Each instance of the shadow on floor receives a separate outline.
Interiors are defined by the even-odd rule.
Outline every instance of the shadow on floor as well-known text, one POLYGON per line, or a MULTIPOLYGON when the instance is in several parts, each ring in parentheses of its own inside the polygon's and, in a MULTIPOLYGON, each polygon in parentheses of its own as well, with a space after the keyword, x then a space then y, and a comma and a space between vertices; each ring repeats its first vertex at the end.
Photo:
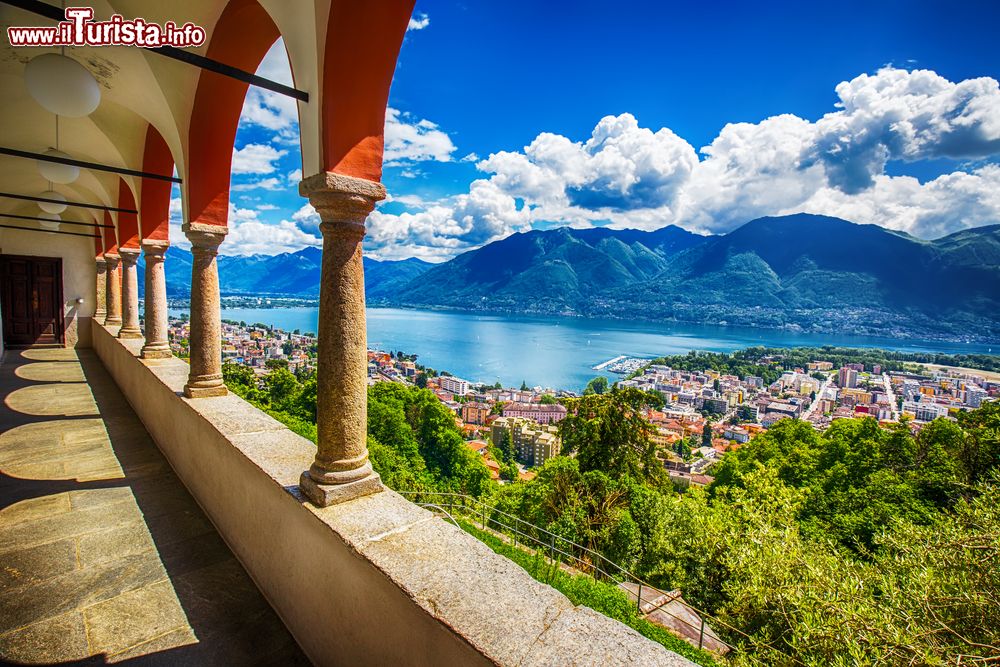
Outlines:
POLYGON ((162 456, 99 359, 90 350, 29 350, 7 353, 0 374, 0 476, 0 654, 19 664, 99 665, 124 662, 157 665, 309 665, 296 643, 162 456))

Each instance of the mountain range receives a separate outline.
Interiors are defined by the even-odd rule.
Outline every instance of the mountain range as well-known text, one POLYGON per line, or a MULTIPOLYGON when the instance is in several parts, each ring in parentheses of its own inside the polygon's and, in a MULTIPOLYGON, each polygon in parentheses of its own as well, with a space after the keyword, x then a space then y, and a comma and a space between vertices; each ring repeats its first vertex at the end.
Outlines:
MULTIPOLYGON (((874 225, 862 225, 831 217, 797 214, 756 219, 724 235, 701 236, 671 225, 655 231, 561 228, 517 233, 434 266, 416 259, 389 261, 365 260, 368 304, 499 312, 546 314, 791 328, 809 331, 988 339, 1000 338, 1000 225, 969 229, 930 242, 874 225)), ((284 294, 315 298, 319 291, 320 249, 310 248, 274 256, 219 257, 221 291, 230 294, 284 294)), ((168 254, 167 282, 175 296, 186 295, 190 277, 190 254, 172 247, 168 254)))
MULTIPOLYGON (((225 295, 274 295, 318 298, 321 270, 321 249, 307 246, 300 251, 275 255, 261 255, 241 256, 218 255, 220 292, 225 295)), ((382 299, 395 293, 434 265, 415 258, 395 261, 381 261, 364 257, 366 293, 369 299, 382 299)), ((190 251, 172 245, 167 252, 164 266, 168 296, 175 298, 187 298, 190 293, 192 258, 190 251)))

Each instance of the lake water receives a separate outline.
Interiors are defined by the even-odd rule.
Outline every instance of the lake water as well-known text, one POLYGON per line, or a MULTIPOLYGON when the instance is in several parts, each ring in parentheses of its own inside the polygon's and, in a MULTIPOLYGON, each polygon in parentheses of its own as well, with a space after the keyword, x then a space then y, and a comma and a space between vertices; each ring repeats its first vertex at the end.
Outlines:
MULTIPOLYGON (((620 355, 650 358, 696 350, 724 352, 756 345, 780 347, 834 345, 857 347, 878 347, 897 350, 980 353, 1000 350, 1000 345, 953 343, 830 334, 804 334, 774 330, 670 323, 657 323, 551 317, 544 318, 384 308, 368 308, 367 317, 369 347, 418 355, 418 362, 440 370, 445 370, 471 381, 501 382, 506 386, 528 384, 575 390, 581 390, 589 379, 599 374, 592 367, 620 355)), ((260 322, 289 331, 316 332, 319 312, 315 307, 263 309, 223 309, 222 318, 252 323, 260 322)), ((170 310, 173 317, 185 310, 170 310)))

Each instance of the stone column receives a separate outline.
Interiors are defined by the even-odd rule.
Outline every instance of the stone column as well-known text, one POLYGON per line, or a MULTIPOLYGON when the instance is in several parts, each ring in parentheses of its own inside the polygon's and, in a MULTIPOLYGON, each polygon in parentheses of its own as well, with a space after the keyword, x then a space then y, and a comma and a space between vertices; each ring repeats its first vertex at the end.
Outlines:
POLYGON ((107 316, 106 303, 107 275, 107 263, 103 257, 99 257, 95 259, 96 265, 96 284, 95 288, 96 300, 94 316, 94 320, 103 325, 107 316))
POLYGON ((134 339, 143 338, 139 323, 137 269, 136 265, 140 252, 138 248, 119 248, 119 254, 121 258, 122 276, 122 289, 121 293, 122 307, 122 326, 117 336, 121 339, 134 339))
POLYGON ((106 318, 104 324, 107 326, 120 326, 122 323, 121 310, 121 287, 119 267, 120 259, 119 255, 106 253, 104 256, 106 264, 106 318))
POLYGON ((228 231, 226 227, 195 222, 183 224, 182 229, 192 244, 193 261, 190 306, 191 311, 189 344, 190 352, 190 369, 188 381, 184 388, 185 397, 194 398, 227 395, 227 390, 222 380, 221 357, 221 328, 220 299, 217 260, 218 248, 228 231))
POLYGON ((142 243, 145 261, 145 293, 144 297, 145 343, 141 351, 141 358, 167 358, 172 356, 168 340, 168 324, 164 265, 165 253, 170 244, 166 241, 147 240, 142 243))
POLYGON ((380 183, 329 173, 321 173, 300 182, 300 194, 307 197, 321 218, 320 228, 323 238, 318 336, 317 403, 318 450, 313 464, 300 478, 300 489, 315 505, 326 506, 383 490, 379 475, 374 472, 367 456, 367 351, 362 240, 365 234, 365 220, 377 202, 385 197, 385 189, 380 183))

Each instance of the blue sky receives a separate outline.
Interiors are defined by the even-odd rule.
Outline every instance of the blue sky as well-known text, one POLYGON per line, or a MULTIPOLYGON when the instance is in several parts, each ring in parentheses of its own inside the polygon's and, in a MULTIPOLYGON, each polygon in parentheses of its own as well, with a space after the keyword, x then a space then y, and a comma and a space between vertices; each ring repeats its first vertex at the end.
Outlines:
MULTIPOLYGON (((385 183, 392 197, 371 216, 365 250, 374 257, 393 259, 415 256, 437 262, 515 232, 561 225, 656 228, 673 223, 699 233, 724 233, 755 217, 803 211, 829 214, 934 238, 967 227, 1000 222, 1000 49, 995 48, 1000 2, 980 2, 696 3, 608 3, 475 2, 419 0, 400 55, 389 103, 385 183)), ((229 253, 284 252, 319 243, 315 215, 296 194, 299 163, 294 106, 274 94, 250 90, 236 144, 229 253)), ((287 64, 280 42, 260 66, 262 75, 287 81, 287 64)))

